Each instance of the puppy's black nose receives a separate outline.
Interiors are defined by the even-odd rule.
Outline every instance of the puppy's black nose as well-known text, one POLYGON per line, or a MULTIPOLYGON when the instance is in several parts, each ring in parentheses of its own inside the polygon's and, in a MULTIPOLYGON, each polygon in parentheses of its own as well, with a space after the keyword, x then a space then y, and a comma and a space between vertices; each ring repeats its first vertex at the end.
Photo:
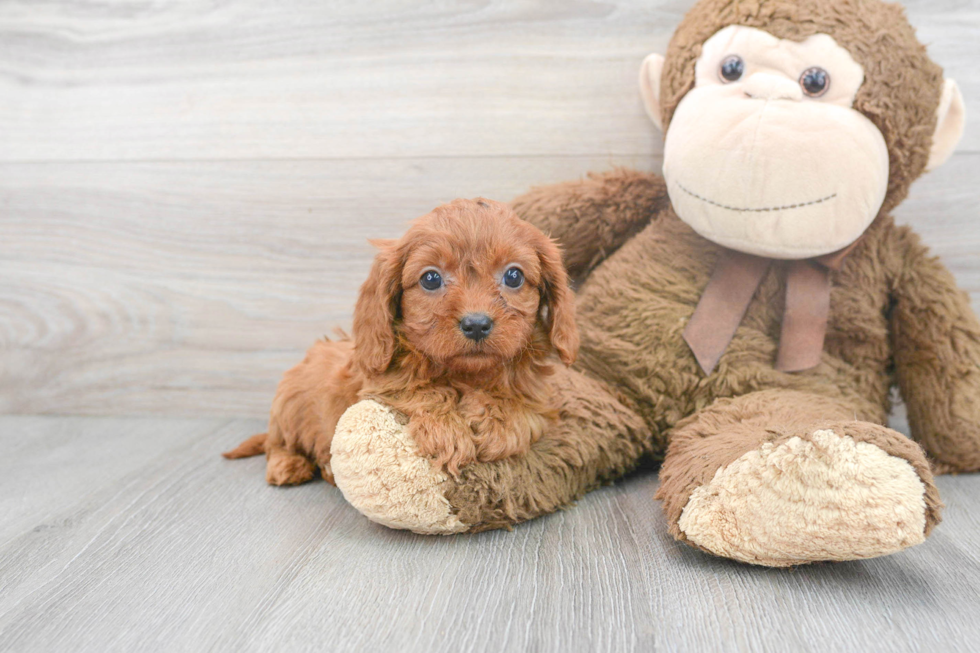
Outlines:
POLYGON ((459 326, 465 337, 478 342, 487 337, 491 332, 493 328, 493 320, 487 315, 483 313, 472 313, 463 317, 460 321, 459 326))

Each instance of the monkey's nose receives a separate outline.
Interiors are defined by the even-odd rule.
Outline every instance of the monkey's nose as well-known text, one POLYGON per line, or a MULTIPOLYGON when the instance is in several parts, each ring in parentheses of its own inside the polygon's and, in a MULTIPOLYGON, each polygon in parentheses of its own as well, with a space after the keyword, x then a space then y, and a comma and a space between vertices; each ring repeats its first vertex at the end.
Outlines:
POLYGON ((486 338, 491 332, 493 328, 493 320, 487 315, 483 313, 471 313, 463 317, 459 322, 459 326, 465 337, 474 341, 478 342, 486 338))
POLYGON ((752 75, 744 82, 744 91, 747 96, 757 99, 774 100, 787 100, 800 101, 804 98, 800 84, 786 77, 769 73, 758 72, 752 75))

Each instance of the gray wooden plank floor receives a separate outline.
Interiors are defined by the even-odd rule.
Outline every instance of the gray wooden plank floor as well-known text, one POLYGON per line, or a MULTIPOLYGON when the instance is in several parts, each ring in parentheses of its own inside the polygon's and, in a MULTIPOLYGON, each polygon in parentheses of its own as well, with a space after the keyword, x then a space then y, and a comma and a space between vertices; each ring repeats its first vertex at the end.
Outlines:
POLYGON ((828 651, 973 650, 980 635, 980 514, 976 509, 980 476, 942 477, 938 483, 947 505, 944 521, 924 545, 882 559, 779 570, 756 568, 712 558, 674 542, 667 534, 654 494, 657 474, 647 471, 591 494, 572 509, 505 531, 453 537, 418 536, 373 525, 347 505, 338 491, 322 482, 286 489, 265 486, 262 459, 226 462, 217 453, 264 426, 259 420, 0 416, 0 647, 4 651, 377 651, 552 651, 681 650, 828 651))

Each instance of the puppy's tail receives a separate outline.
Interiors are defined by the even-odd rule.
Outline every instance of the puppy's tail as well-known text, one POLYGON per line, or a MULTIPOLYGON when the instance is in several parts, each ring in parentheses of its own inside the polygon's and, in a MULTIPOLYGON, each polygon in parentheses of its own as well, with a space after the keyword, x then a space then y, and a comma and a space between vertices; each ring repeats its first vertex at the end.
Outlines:
POLYGON ((240 444, 233 450, 222 453, 222 456, 228 459, 236 459, 256 456, 265 453, 265 444, 268 436, 266 432, 252 436, 240 444))

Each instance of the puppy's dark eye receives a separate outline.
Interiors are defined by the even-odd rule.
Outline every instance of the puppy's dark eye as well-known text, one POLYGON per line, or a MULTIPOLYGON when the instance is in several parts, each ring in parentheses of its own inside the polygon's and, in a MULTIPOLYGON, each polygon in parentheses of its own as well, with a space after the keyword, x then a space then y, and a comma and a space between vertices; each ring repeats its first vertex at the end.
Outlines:
POLYGON ((522 286, 524 282, 524 274, 518 267, 511 267, 503 274, 503 281, 506 286, 516 289, 522 286))
POLYGON ((745 68, 745 64, 743 59, 737 55, 732 55, 725 58, 721 64, 719 74, 722 79, 727 82, 733 82, 739 80, 743 76, 745 68))
POLYGON ((800 84, 806 94, 811 97, 819 97, 826 93, 830 85, 830 76, 824 69, 817 67, 806 69, 800 78, 800 84))
POLYGON ((433 291, 438 289, 444 284, 441 276, 436 270, 429 270, 424 272, 420 280, 420 285, 426 290, 433 291))

